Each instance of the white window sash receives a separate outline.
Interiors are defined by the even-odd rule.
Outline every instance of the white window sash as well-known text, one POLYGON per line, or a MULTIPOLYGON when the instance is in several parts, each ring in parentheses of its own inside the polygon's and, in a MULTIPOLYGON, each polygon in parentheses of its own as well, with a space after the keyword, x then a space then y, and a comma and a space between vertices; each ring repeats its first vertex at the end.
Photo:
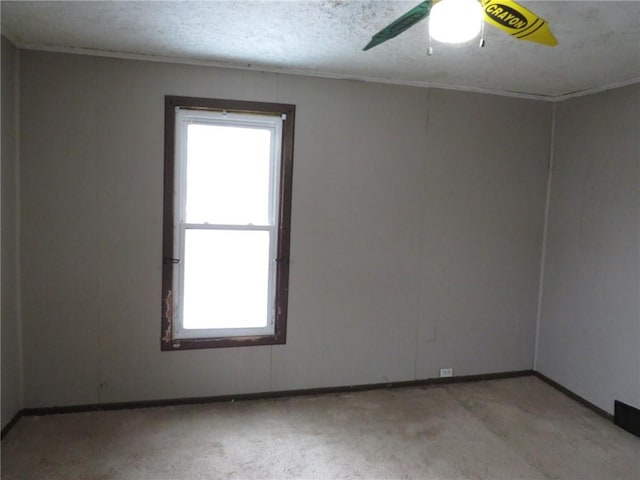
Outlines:
POLYGON ((278 241, 280 173, 281 165, 282 117, 273 115, 245 114, 192 110, 176 108, 175 135, 176 146, 175 176, 176 180, 174 210, 174 252, 178 253, 180 261, 173 270, 173 291, 177 292, 173 304, 173 339, 232 337, 247 337, 275 334, 275 305, 278 241), (210 230, 269 231, 269 248, 268 315, 266 327, 245 328, 184 329, 183 322, 185 232, 190 229, 210 230), (186 191, 187 127, 192 123, 226 126, 231 126, 267 129, 271 131, 271 138, 269 204, 269 225, 255 225, 195 223, 186 223, 186 191))

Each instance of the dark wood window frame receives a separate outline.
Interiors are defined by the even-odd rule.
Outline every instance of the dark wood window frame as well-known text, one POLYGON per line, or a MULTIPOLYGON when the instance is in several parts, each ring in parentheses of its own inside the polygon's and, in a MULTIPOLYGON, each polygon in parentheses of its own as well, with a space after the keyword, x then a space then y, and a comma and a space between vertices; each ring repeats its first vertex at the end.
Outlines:
POLYGON ((165 96, 164 192, 163 241, 162 312, 161 350, 166 351, 213 348, 285 344, 288 304, 289 262, 293 160, 295 113, 295 105, 285 104, 175 96, 165 96), (177 260, 174 254, 175 124, 176 108, 212 111, 222 111, 244 113, 286 115, 282 128, 279 200, 277 235, 276 279, 274 333, 270 335, 174 339, 173 276, 177 260))

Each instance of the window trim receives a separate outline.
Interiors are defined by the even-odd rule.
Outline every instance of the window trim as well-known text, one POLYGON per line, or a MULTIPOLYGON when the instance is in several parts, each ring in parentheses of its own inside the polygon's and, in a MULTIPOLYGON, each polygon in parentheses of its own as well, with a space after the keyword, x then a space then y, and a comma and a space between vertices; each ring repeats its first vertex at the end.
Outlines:
POLYGON ((295 112, 295 105, 272 103, 176 96, 166 95, 165 101, 164 176, 162 284, 162 308, 161 351, 285 344, 288 306, 289 260, 291 220, 291 209, 295 112), (176 255, 174 251, 175 193, 175 150, 176 142, 175 133, 176 117, 175 113, 177 108, 212 111, 224 111, 245 114, 263 114, 284 115, 285 120, 282 124, 282 135, 280 169, 280 187, 278 195, 277 247, 275 293, 275 325, 273 334, 250 336, 237 336, 174 339, 173 279, 176 255))

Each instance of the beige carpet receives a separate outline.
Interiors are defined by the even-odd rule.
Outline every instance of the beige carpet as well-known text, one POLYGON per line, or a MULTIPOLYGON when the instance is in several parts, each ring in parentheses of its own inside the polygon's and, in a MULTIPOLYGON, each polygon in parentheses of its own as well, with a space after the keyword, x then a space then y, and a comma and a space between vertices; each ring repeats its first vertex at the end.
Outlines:
POLYGON ((532 376, 514 379, 293 398, 22 418, 2 443, 2 480, 57 479, 84 480, 128 479, 285 479, 289 478, 330 479, 599 479, 640 479, 640 441, 532 376))

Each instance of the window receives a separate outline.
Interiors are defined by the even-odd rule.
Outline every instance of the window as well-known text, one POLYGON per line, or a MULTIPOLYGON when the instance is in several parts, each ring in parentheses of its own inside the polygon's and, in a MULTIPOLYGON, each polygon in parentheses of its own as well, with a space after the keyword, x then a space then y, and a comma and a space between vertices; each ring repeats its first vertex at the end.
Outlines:
POLYGON ((286 343, 293 138, 295 106, 279 104, 166 96, 165 101, 165 158, 162 323, 162 350, 173 350, 286 343))

